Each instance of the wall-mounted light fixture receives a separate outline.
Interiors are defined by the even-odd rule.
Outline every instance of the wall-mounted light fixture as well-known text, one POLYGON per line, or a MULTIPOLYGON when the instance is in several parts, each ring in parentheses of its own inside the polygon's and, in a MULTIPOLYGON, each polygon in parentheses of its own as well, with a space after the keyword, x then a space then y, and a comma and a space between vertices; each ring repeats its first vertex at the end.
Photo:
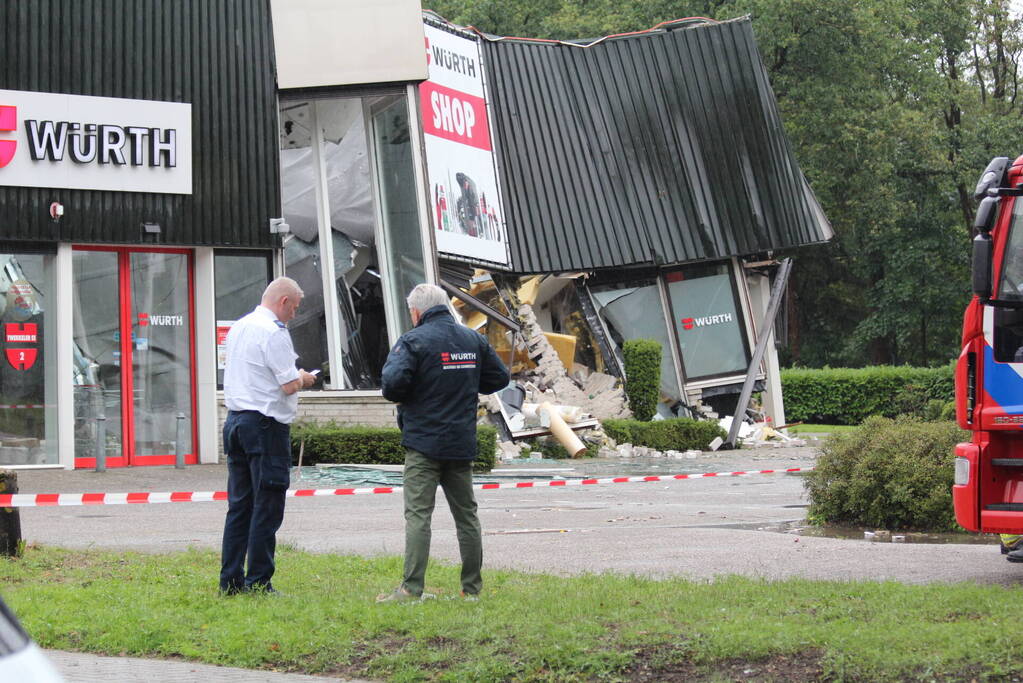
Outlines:
POLYGON ((159 235, 161 232, 161 226, 157 223, 142 222, 141 228, 143 235, 159 235))

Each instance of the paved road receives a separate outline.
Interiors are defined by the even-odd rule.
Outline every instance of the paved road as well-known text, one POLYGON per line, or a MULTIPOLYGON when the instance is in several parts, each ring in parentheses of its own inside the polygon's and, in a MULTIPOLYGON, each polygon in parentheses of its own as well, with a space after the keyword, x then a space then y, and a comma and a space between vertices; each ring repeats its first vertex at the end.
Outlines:
MULTIPOLYGON (((728 573, 775 579, 798 577, 816 579, 889 579, 909 583, 969 581, 1009 585, 1023 585, 1023 567, 1005 562, 993 544, 895 544, 796 535, 763 530, 803 519, 806 501, 799 475, 758 475, 746 477, 477 492, 485 535, 486 566, 565 574, 608 570, 654 576, 681 576, 704 579, 728 573)), ((120 548, 166 552, 190 547, 219 548, 225 504, 220 502, 23 509, 23 535, 27 541, 61 546, 120 548)), ((403 541, 400 494, 290 499, 279 540, 309 551, 367 555, 401 554, 403 541)), ((206 464, 181 471, 170 468, 139 468, 104 472, 26 471, 18 474, 21 493, 223 490, 227 478, 224 466, 206 464)), ((703 472, 813 466, 816 450, 806 447, 708 454, 692 460, 626 461, 588 461, 571 464, 587 474, 703 472)), ((451 519, 440 496, 433 539, 435 556, 456 562, 458 555, 451 519)))

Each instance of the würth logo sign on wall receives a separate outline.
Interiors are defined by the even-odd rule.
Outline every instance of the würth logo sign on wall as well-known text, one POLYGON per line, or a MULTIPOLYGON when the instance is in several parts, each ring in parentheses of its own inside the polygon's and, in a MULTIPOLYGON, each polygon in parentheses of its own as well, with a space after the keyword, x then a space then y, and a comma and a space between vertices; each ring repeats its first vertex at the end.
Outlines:
MULTIPOLYGON (((16 131, 17 127, 17 107, 6 105, 0 105, 0 135, 6 132, 16 131)), ((12 160, 17 149, 17 139, 10 139, 0 138, 0 168, 6 166, 12 160)))
POLYGON ((64 188, 192 194, 191 159, 191 104, 19 91, 0 90, 0 185, 30 187, 64 188))
POLYGON ((38 349, 34 346, 25 346, 29 344, 33 345, 37 344, 38 331, 36 323, 4 323, 5 351, 8 362, 15 370, 28 370, 33 366, 37 358, 38 349))
POLYGON ((702 327, 732 322, 734 319, 731 313, 724 313, 723 314, 711 315, 694 318, 695 317, 688 317, 680 319, 684 330, 690 330, 696 327, 702 327))

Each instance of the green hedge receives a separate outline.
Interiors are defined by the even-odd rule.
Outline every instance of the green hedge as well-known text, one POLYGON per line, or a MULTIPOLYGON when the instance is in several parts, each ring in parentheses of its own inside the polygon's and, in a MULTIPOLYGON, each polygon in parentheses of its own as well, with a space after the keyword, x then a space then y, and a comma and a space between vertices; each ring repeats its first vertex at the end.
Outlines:
MULTIPOLYGON (((341 425, 331 422, 322 424, 312 423, 299 423, 294 426, 291 433, 293 463, 297 464, 301 442, 306 441, 302 461, 303 466, 321 463, 344 464, 404 464, 405 449, 401 445, 401 431, 396 428, 383 428, 354 425, 341 425)), ((494 467, 496 460, 496 429, 488 425, 479 425, 477 429, 477 455, 473 468, 475 472, 488 472, 494 467)))
POLYGON ((948 531, 956 528, 951 493, 954 476, 954 445, 970 436, 951 422, 924 422, 906 416, 893 420, 881 417, 871 417, 855 430, 831 436, 824 444, 814 470, 806 476, 805 485, 810 501, 808 517, 815 522, 842 523, 894 530, 948 531))
POLYGON ((629 403, 630 409, 637 420, 648 421, 655 415, 659 396, 662 348, 660 343, 652 339, 633 339, 623 343, 623 355, 626 377, 625 388, 629 403))
POLYGON ((809 369, 788 369, 781 372, 781 380, 787 421, 827 424, 857 425, 870 416, 894 417, 901 414, 908 414, 920 417, 932 417, 935 411, 933 401, 940 401, 942 405, 954 399, 954 366, 950 364, 939 368, 919 368, 904 366, 878 366, 860 369, 839 368, 809 369))
POLYGON ((649 422, 644 422, 637 420, 613 419, 604 420, 602 424, 605 434, 619 443, 629 443, 662 451, 673 450, 682 451, 694 449, 705 450, 713 439, 719 436, 723 439, 727 436, 716 422, 695 420, 688 418, 674 418, 649 422))

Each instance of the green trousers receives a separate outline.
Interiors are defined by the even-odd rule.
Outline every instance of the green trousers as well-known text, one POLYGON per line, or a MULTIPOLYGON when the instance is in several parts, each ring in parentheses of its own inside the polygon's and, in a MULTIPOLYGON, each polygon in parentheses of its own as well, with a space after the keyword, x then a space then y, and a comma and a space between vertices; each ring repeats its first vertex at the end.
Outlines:
POLYGON ((478 595, 482 586, 481 568, 482 564, 482 537, 472 485, 472 461, 435 461, 412 449, 406 449, 404 480, 405 551, 403 588, 409 593, 417 596, 423 593, 431 539, 431 523, 438 484, 442 488, 454 519, 461 558, 461 589, 467 594, 478 595))

